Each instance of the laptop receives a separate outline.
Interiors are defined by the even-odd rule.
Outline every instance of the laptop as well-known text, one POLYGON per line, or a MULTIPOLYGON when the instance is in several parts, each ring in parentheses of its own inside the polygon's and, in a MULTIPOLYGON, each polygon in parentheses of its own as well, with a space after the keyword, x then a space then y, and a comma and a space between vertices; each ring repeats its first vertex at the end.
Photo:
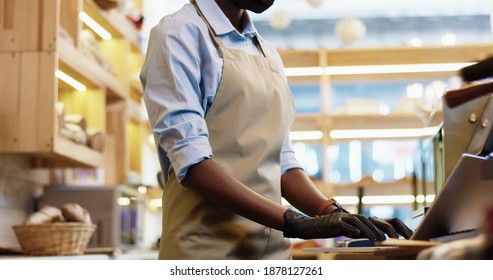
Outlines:
MULTIPOLYGON (((427 210, 421 221, 412 235, 410 244, 427 244, 422 241, 444 241, 440 238, 445 238, 452 235, 464 236, 464 233, 474 232, 481 228, 484 222, 487 210, 493 206, 493 159, 487 157, 468 154, 463 154, 457 163, 456 167, 451 173, 445 182, 440 192, 427 210)), ((315 248, 305 248, 305 251, 334 253, 343 252, 372 252, 389 249, 384 246, 360 247, 337 247, 315 248)))
POLYGON ((432 203, 411 238, 414 240, 430 240, 453 234, 458 234, 473 230, 478 230, 483 224, 488 209, 493 206, 493 159, 487 157, 468 154, 463 154, 459 160, 456 166, 445 182, 439 194, 432 203))

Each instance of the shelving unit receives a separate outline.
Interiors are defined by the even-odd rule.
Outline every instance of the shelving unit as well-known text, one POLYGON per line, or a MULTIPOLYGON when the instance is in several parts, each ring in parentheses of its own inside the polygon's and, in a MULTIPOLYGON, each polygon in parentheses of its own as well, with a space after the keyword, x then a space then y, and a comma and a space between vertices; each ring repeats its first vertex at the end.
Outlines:
POLYGON ((132 137, 127 128, 129 121, 129 102, 140 102, 142 91, 135 81, 135 73, 139 71, 144 58, 138 43, 138 30, 117 10, 104 11, 92 0, 0 0, 0 6, 4 16, 0 25, 0 99, 5 101, 0 103, 0 152, 30 154, 35 158, 38 167, 90 168, 105 168, 106 183, 111 184, 127 183, 130 166, 130 156, 139 146, 130 145, 132 137), (99 151, 82 144, 78 144, 60 135, 57 105, 61 101, 64 105, 64 113, 82 115, 88 128, 103 133, 105 142, 104 150, 99 151), (110 71, 94 58, 87 55, 81 37, 83 32, 91 32, 78 16, 82 12, 86 13, 113 36, 109 41, 97 39, 97 45, 106 60, 114 71, 110 71), (55 77, 55 70, 59 70, 86 86, 86 91, 80 92, 55 77))
MULTIPOLYGON (((347 49, 295 50, 279 50, 285 68, 298 68, 342 66, 396 65, 409 64, 451 63, 479 61, 493 53, 493 44, 480 44, 479 45, 439 46, 421 47, 417 48, 413 47, 380 48, 364 49, 347 49)), ((319 75, 305 76, 292 76, 287 78, 290 84, 320 84, 322 101, 330 100, 330 86, 334 84, 352 82, 356 81, 361 82, 413 81, 425 79, 447 79, 456 74, 452 71, 444 71, 440 72, 402 73, 370 74, 319 75)), ((295 124, 295 128, 300 128, 311 122, 311 127, 329 123, 338 126, 338 130, 345 126, 340 123, 345 123, 350 129, 355 120, 366 119, 368 125, 387 126, 392 123, 402 123, 404 127, 422 127, 423 122, 415 115, 392 114, 384 117, 378 116, 338 116, 330 114, 327 110, 323 110, 322 114, 299 114, 295 124)))
MULTIPOLYGON (((422 128, 426 126, 439 126, 443 119, 442 112, 438 111, 429 119, 425 121, 419 118, 416 114, 392 113, 388 115, 358 115, 332 114, 329 110, 328 105, 331 100, 331 86, 336 84, 354 82, 362 82, 371 83, 376 82, 413 81, 437 79, 447 79, 455 75, 455 71, 442 71, 438 72, 363 74, 350 74, 332 75, 326 74, 302 76, 288 76, 288 83, 293 84, 318 84, 320 88, 320 96, 321 112, 313 114, 298 114, 292 127, 291 131, 303 131, 318 130, 323 132, 323 138, 319 140, 306 140, 307 143, 317 143, 325 151, 328 146, 336 141, 329 136, 329 132, 334 129, 379 129, 402 128, 422 128)), ((390 65, 475 62, 493 54, 493 44, 476 44, 472 45, 413 47, 379 48, 365 49, 331 49, 309 50, 279 50, 285 68, 318 68, 346 66, 390 65)), ((322 180, 319 184, 321 189, 326 192, 336 192, 343 193, 349 189, 355 193, 355 184, 328 185, 328 170, 331 164, 324 151, 322 157, 323 165, 322 180)), ((407 190, 406 182, 399 182, 398 186, 404 186, 407 190)), ((373 187, 381 184, 374 182, 367 186, 373 187)))
MULTIPOLYGON (((362 49, 347 49, 295 50, 279 50, 285 68, 301 68, 339 66, 397 65, 406 64, 452 63, 477 61, 490 55, 493 51, 493 44, 480 44, 482 45, 443 46, 421 47, 417 48, 409 47, 362 49)), ((342 115, 333 115, 325 109, 319 114, 298 114, 292 130, 304 130, 332 128, 390 128, 398 126, 403 128, 422 127, 424 123, 416 115, 392 114, 387 116, 369 115, 352 116, 342 115)), ((294 76, 287 77, 290 84, 319 84, 321 91, 321 102, 330 99, 330 86, 334 84, 358 81, 361 82, 412 81, 426 79, 444 79, 452 77, 455 73, 451 71, 441 72, 403 73, 387 74, 361 74, 294 76)), ((441 115, 439 111, 433 122, 439 121, 441 115)))

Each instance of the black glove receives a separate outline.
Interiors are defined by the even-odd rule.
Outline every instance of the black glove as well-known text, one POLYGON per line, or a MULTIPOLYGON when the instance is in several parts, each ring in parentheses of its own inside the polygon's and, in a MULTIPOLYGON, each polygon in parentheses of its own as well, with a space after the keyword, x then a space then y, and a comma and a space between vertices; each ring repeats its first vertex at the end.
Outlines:
POLYGON ((409 239, 413 233, 400 219, 396 218, 392 218, 382 219, 375 217, 370 217, 369 220, 377 227, 388 235, 389 237, 394 238, 398 238, 399 234, 405 238, 405 239, 409 239))
POLYGON ((342 209, 337 209, 329 214, 315 217, 309 217, 301 214, 293 210, 289 209, 284 213, 284 227, 283 231, 284 237, 291 238, 311 239, 324 238, 331 238, 341 236, 345 236, 351 238, 367 238, 371 240, 375 240, 382 241, 386 238, 384 233, 369 221, 367 217, 357 214, 351 214, 342 209))

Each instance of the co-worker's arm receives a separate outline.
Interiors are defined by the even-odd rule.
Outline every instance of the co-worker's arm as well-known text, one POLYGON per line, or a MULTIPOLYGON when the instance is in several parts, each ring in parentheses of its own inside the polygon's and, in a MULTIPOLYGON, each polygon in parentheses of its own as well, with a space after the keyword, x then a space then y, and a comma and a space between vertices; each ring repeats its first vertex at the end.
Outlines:
POLYGON ((253 191, 232 176, 212 159, 206 159, 188 168, 187 174, 181 184, 199 193, 208 199, 225 208, 256 222, 278 230, 283 230, 284 220, 283 216, 287 208, 264 197, 253 191))

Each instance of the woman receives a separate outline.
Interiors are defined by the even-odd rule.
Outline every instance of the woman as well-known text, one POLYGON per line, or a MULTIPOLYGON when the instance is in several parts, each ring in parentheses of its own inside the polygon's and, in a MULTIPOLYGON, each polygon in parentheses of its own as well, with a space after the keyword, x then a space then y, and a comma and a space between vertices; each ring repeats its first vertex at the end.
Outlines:
POLYGON ((288 137, 288 132, 294 118, 295 110, 279 56, 258 34, 246 10, 261 13, 273 4, 273 0, 195 0, 174 14, 165 17, 152 29, 146 59, 141 74, 145 103, 158 147, 159 156, 166 183, 163 195, 163 224, 159 255, 159 259, 291 259, 291 247, 288 238, 326 238, 340 236, 384 240, 386 232, 389 236, 398 237, 396 229, 408 239, 411 232, 400 220, 392 219, 396 228, 383 220, 350 214, 334 201, 326 198, 312 183, 295 158, 288 137), (280 205, 281 196, 309 217, 280 205))

